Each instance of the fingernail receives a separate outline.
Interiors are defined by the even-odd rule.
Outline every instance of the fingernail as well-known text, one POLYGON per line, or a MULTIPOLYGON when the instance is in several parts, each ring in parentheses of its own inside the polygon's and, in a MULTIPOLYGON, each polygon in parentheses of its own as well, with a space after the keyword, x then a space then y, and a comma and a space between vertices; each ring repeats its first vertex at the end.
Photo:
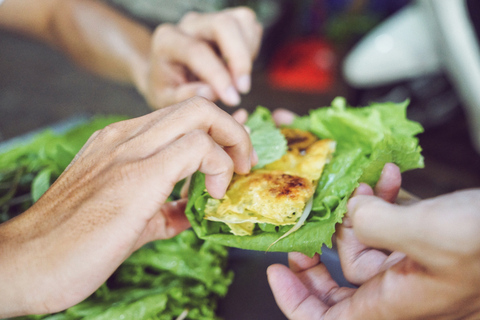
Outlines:
POLYGON ((232 86, 230 86, 224 93, 223 98, 225 101, 227 103, 233 106, 237 106, 240 102, 240 97, 238 93, 234 87, 232 86))
POLYGON ((247 93, 250 91, 251 85, 251 79, 249 75, 245 75, 237 78, 236 84, 238 89, 241 93, 247 93))
POLYGON ((213 90, 209 87, 211 86, 200 86, 197 90, 197 95, 203 97, 207 99, 212 100, 214 99, 214 95, 213 90))

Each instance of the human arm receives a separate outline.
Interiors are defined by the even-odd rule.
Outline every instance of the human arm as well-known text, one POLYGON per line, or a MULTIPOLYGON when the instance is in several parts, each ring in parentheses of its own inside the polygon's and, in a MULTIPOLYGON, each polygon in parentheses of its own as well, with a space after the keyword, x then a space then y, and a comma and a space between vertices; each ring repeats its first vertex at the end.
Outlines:
POLYGON ((152 108, 159 108, 182 101, 195 95, 201 95, 213 100, 220 98, 226 105, 237 105, 240 100, 238 93, 249 92, 252 64, 260 45, 262 30, 252 10, 245 8, 236 8, 208 14, 188 14, 176 25, 162 24, 152 32, 149 28, 122 14, 100 1, 90 0, 6 0, 0 8, 0 27, 32 37, 58 48, 79 65, 95 73, 113 80, 135 86, 152 108), (219 47, 219 54, 213 49, 219 47))
POLYGON ((207 175, 206 186, 210 193, 216 197, 222 197, 233 173, 246 173, 250 170, 253 150, 246 130, 226 113, 204 99, 195 98, 179 104, 162 109, 142 117, 114 124, 94 134, 65 171, 46 193, 26 212, 0 225, 0 282, 2 286, 0 293, 0 318, 10 317, 23 314, 44 313, 59 311, 79 302, 95 291, 132 252, 149 241, 171 237, 190 226, 184 214, 185 201, 164 204, 176 183, 199 169, 207 175))
POLYGON ((404 206, 392 204, 399 186, 400 176, 394 167, 384 168, 384 173, 374 191, 364 184, 356 190, 356 196, 349 201, 347 218, 337 231, 337 243, 343 271, 347 280, 358 285, 358 289, 339 287, 332 278, 318 256, 310 258, 294 252, 289 255, 290 269, 281 265, 273 265, 268 270, 269 281, 279 306, 289 319, 476 319, 480 316, 480 239, 477 234, 480 224, 479 202, 480 190, 466 190, 404 206))

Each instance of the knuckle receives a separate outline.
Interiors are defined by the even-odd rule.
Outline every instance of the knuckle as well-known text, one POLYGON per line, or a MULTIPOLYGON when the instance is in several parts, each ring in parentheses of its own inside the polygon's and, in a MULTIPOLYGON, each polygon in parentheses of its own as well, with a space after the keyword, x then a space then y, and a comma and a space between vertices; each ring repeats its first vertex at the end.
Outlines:
POLYGON ((117 123, 113 123, 108 125, 102 129, 97 131, 96 134, 98 138, 99 139, 109 141, 115 140, 122 136, 123 136, 123 123, 119 122, 117 123))
POLYGON ((188 135, 189 140, 190 139, 192 144, 198 148, 205 150, 205 153, 207 153, 215 147, 213 140, 210 137, 205 131, 198 129, 194 129, 196 130, 192 130, 188 135))
POLYGON ((169 23, 165 23, 160 25, 159 25, 154 31, 152 38, 152 47, 156 51, 161 51, 165 46, 166 48, 166 43, 165 39, 169 38, 170 37, 178 37, 179 33, 175 25, 169 23))
POLYGON ((200 61, 203 63, 202 59, 194 59, 198 57, 203 57, 214 54, 211 48, 211 47, 204 42, 198 40, 194 38, 191 38, 187 40, 187 44, 186 45, 189 49, 187 53, 186 54, 190 61, 200 61))
POLYGON ((234 24, 234 22, 231 15, 222 13, 217 13, 213 18, 214 22, 214 26, 216 26, 216 31, 218 31, 225 28, 225 26, 228 26, 234 24))
POLYGON ((180 21, 179 24, 180 25, 188 24, 196 20, 202 15, 197 12, 193 11, 189 11, 191 12, 187 12, 180 21))
POLYGON ((167 23, 163 23, 156 27, 155 32, 154 30, 154 35, 162 35, 168 33, 174 32, 176 28, 173 24, 167 23))
POLYGON ((204 117, 211 114, 215 110, 215 106, 212 102, 207 99, 199 96, 195 96, 183 102, 180 108, 183 112, 187 114, 187 115, 192 114, 196 116, 204 117))
POLYGON ((255 11, 248 7, 239 7, 234 10, 235 13, 239 19, 247 21, 256 21, 256 15, 255 11))

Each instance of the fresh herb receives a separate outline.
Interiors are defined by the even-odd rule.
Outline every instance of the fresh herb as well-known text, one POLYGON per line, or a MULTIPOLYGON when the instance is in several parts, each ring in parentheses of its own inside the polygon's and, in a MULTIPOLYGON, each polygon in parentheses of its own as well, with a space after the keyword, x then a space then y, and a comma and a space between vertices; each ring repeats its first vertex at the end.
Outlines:
POLYGON ((118 116, 96 117, 88 122, 77 126, 64 133, 56 133, 48 129, 41 132, 29 139, 4 151, 0 155, 0 223, 5 221, 25 211, 45 192, 53 181, 58 178, 84 144, 93 133, 111 123, 125 119, 125 117, 118 116))

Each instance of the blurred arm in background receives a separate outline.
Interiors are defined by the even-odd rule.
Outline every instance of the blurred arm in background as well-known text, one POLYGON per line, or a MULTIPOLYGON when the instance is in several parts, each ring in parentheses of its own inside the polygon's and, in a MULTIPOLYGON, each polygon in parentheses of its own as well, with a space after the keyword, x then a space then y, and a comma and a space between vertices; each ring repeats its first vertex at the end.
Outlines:
POLYGON ((178 24, 161 24, 154 31, 100 1, 88 0, 5 0, 0 7, 0 27, 47 43, 57 48, 66 54, 77 64, 98 75, 123 83, 135 86, 152 108, 157 109, 186 99, 199 94, 211 100, 219 99, 227 105, 234 106, 240 103, 240 94, 249 92, 250 88, 252 64, 258 52, 262 35, 262 28, 256 19, 255 13, 247 8, 235 8, 207 14, 190 13, 184 16, 178 24))

